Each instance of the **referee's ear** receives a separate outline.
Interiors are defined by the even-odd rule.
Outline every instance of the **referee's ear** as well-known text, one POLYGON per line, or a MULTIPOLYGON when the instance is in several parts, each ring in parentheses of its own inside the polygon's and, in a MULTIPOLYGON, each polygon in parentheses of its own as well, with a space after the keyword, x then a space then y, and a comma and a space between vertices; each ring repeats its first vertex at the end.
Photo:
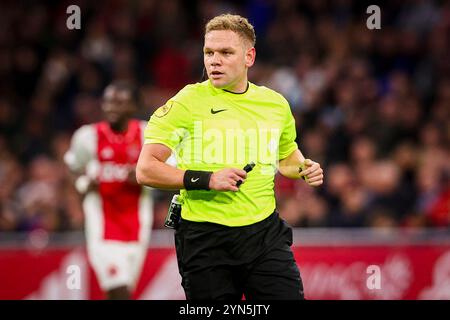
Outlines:
POLYGON ((256 50, 253 46, 246 51, 245 59, 245 63, 248 68, 250 68, 254 64, 256 57, 256 50))

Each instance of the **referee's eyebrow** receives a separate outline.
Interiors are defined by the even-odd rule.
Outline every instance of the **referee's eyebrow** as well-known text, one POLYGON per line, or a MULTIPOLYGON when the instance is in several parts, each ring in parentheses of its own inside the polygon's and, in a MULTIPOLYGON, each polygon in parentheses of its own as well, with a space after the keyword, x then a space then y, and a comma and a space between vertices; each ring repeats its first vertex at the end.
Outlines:
POLYGON ((204 47, 203 51, 205 52, 208 51, 217 51, 221 52, 228 51, 235 51, 235 49, 231 47, 227 47, 219 48, 215 50, 211 48, 208 47, 204 47))

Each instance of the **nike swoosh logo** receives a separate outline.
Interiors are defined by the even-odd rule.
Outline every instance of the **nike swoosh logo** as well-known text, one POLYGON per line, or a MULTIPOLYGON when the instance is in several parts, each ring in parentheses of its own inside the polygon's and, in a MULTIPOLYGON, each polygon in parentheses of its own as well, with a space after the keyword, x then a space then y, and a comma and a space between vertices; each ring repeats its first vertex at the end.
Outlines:
POLYGON ((195 178, 191 178, 191 182, 195 183, 196 182, 200 179, 199 178, 193 179, 195 178))
POLYGON ((211 109, 211 113, 214 114, 225 111, 228 109, 224 109, 214 110, 212 107, 211 109))

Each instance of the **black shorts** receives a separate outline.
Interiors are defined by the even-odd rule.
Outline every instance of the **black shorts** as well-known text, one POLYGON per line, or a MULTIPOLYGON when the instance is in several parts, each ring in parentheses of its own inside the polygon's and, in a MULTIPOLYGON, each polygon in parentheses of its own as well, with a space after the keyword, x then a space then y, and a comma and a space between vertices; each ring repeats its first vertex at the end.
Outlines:
POLYGON ((290 247, 292 243, 292 230, 275 211, 272 215, 260 222, 245 227, 229 227, 212 223, 202 223, 182 220, 175 233, 175 241, 179 270, 182 277, 182 285, 188 300, 241 300, 244 294, 246 300, 284 300, 303 299, 303 285, 297 265, 290 247))

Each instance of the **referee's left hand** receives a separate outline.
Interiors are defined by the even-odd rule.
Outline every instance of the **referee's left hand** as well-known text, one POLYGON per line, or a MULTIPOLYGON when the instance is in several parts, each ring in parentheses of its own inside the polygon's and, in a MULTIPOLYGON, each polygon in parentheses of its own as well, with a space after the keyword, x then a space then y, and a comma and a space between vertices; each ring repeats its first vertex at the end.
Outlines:
POLYGON ((309 159, 306 159, 304 163, 305 165, 305 170, 304 170, 300 172, 300 177, 306 177, 305 181, 309 184, 308 185, 316 187, 321 185, 323 182, 324 175, 323 174, 323 170, 320 166, 320 164, 309 159))

